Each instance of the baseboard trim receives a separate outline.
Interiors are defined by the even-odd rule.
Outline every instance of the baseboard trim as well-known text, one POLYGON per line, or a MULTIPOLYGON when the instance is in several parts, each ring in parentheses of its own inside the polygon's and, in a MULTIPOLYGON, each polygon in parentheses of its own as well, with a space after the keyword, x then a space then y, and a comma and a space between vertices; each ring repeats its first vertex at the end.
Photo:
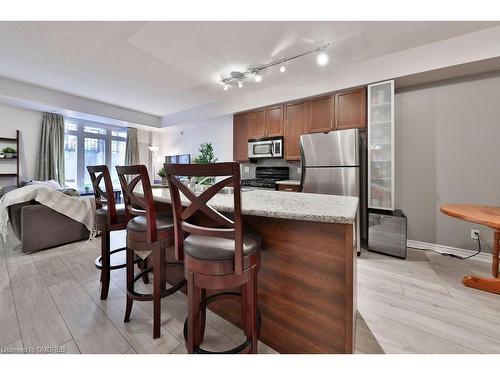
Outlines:
MULTIPOLYGON (((468 256, 474 253, 474 251, 443 245, 436 244, 413 240, 407 240, 407 246, 419 250, 430 250, 442 253, 442 252, 455 254, 461 256, 468 256)), ((491 254, 487 253, 480 253, 474 258, 479 260, 491 262, 491 254)))

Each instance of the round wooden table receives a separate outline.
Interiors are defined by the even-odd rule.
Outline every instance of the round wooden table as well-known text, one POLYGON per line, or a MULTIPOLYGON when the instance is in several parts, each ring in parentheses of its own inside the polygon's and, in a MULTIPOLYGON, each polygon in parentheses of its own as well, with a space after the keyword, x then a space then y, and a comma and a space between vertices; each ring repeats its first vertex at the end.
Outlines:
POLYGON ((493 293, 500 294, 500 278, 498 277, 499 269, 500 235, 500 208, 496 207, 476 205, 442 205, 440 211, 447 215, 462 220, 487 226, 494 230, 493 252, 492 265, 492 272, 493 278, 486 278, 474 276, 465 276, 462 281, 465 286, 493 293))

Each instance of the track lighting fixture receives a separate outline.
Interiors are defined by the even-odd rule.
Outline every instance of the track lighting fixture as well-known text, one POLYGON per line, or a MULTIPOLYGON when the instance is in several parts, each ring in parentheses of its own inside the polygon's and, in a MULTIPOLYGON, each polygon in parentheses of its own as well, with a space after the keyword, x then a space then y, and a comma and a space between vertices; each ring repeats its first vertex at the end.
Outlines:
POLYGON ((328 62, 329 58, 325 51, 331 44, 327 43, 312 50, 302 53, 280 59, 281 60, 274 61, 264 65, 255 65, 242 72, 238 71, 234 71, 227 77, 225 77, 218 83, 222 83, 224 92, 228 90, 230 85, 236 81, 239 88, 243 88, 243 79, 252 77, 255 82, 262 82, 262 77, 261 72, 266 69, 279 65, 279 71, 283 73, 287 71, 286 63, 293 60, 303 57, 310 54, 317 54, 317 64, 324 67, 328 62))

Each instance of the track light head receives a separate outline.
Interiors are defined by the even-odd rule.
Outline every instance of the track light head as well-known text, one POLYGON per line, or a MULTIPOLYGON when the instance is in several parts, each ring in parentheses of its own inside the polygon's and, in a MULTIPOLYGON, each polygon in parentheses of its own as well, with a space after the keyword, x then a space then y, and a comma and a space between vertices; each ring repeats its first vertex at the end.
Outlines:
POLYGON ((227 82, 224 82, 223 85, 223 89, 224 91, 228 91, 229 86, 227 82))
POLYGON ((327 65, 328 63, 329 58, 327 54, 323 51, 325 50, 320 50, 319 54, 317 56, 317 61, 318 65, 323 66, 327 65))
POLYGON ((262 81, 262 77, 259 71, 255 71, 254 74, 254 78, 255 82, 260 82, 262 81))
POLYGON ((241 88, 243 87, 243 83, 241 79, 238 79, 238 87, 241 88))
POLYGON ((286 66, 284 60, 283 62, 279 69, 281 73, 287 72, 286 71, 286 66))

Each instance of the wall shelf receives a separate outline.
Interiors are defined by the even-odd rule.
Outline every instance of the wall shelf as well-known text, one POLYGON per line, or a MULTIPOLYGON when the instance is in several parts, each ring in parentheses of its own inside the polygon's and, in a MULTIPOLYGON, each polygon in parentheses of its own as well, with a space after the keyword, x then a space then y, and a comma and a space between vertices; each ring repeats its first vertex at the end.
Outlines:
POLYGON ((15 138, 5 137, 0 137, 0 143, 15 143, 16 145, 16 149, 17 157, 15 158, 0 158, 0 161, 15 161, 16 165, 16 173, 0 173, 0 177, 16 177, 17 186, 20 186, 19 166, 20 144, 20 131, 16 129, 16 136, 15 138))

